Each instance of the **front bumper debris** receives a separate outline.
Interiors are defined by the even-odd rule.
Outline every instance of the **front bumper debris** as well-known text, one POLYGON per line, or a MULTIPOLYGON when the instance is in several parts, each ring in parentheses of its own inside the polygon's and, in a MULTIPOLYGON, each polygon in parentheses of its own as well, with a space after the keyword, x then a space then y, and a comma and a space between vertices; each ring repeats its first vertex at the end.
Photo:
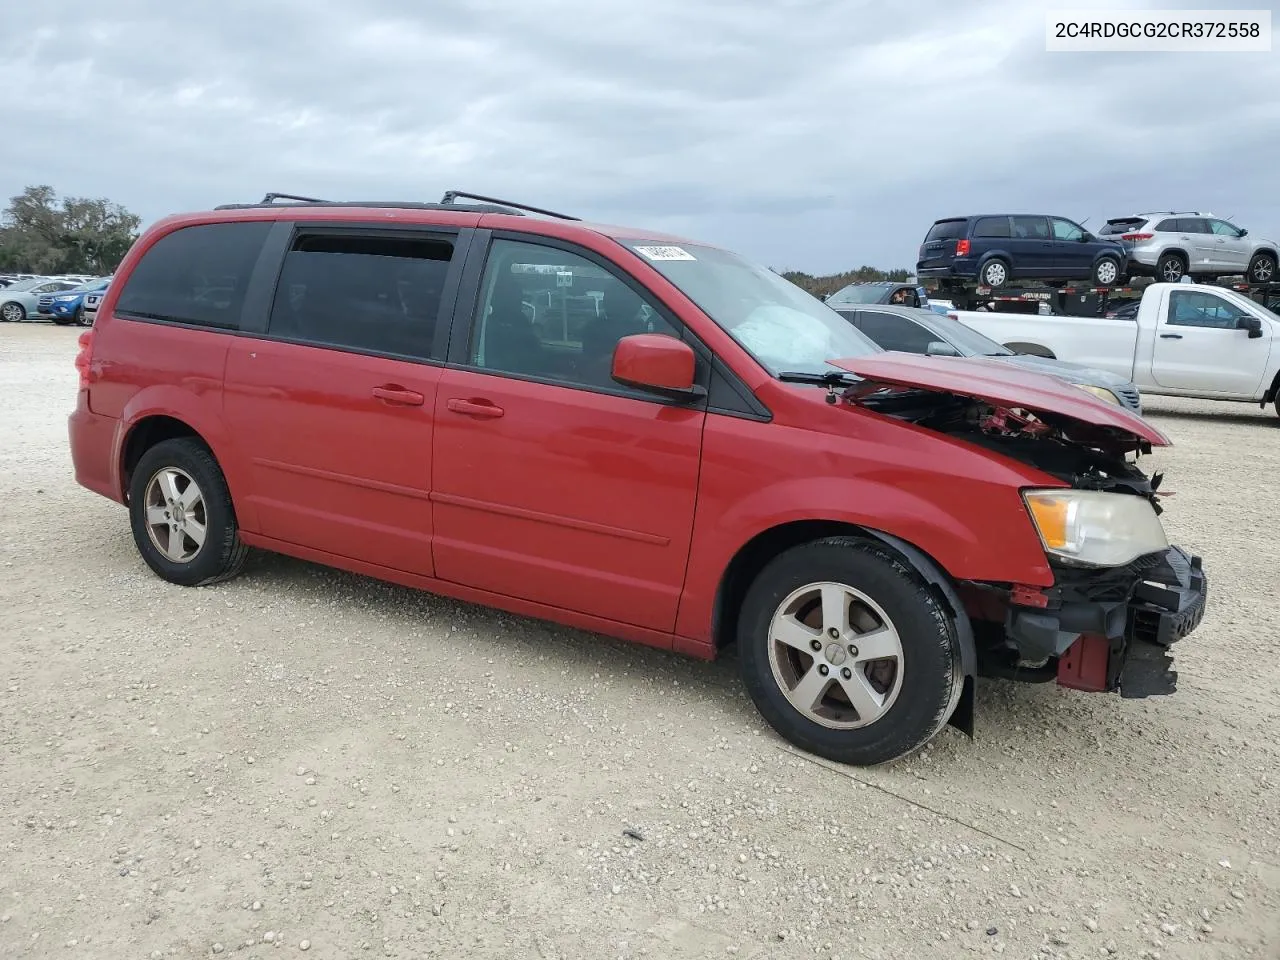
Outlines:
POLYGON ((1086 691, 1119 691, 1123 697, 1136 698, 1174 693, 1178 674, 1172 668, 1171 646, 1197 629, 1206 609, 1208 581, 1199 558, 1176 546, 1164 552, 1143 557, 1125 567, 1105 570, 1057 569, 1057 586, 1045 592, 1046 606, 1034 608, 1010 606, 1006 619, 1006 633, 1025 660, 1056 659, 1056 681, 1061 685, 1086 691))

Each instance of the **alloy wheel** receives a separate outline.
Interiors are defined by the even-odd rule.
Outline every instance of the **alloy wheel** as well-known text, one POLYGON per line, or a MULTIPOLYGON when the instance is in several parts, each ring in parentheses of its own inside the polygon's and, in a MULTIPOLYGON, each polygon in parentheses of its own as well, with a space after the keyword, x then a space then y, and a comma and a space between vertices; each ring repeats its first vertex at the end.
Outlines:
POLYGON ((188 473, 176 467, 168 466, 157 471, 148 482, 145 494, 145 516, 146 528, 152 544, 165 558, 174 563, 188 563, 198 555, 205 542, 208 522, 204 497, 199 487, 188 473))

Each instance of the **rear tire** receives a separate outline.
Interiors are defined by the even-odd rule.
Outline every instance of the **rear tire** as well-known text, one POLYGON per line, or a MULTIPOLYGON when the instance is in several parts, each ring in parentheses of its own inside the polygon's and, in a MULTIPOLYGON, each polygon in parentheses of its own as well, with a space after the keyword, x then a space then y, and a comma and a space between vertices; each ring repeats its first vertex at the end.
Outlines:
POLYGON ((1179 282, 1188 269, 1186 261, 1179 253, 1169 253, 1161 256, 1157 261, 1156 270, 1157 279, 1161 282, 1179 282))
POLYGON ((135 543, 144 561, 161 579, 183 586, 209 585, 234 577, 241 571, 248 551, 240 539, 232 500, 223 474, 215 458, 203 444, 193 438, 183 437, 162 441, 144 452, 132 472, 129 494, 130 521, 135 543))
POLYGON ((878 543, 838 536, 797 546, 779 555, 760 572, 747 593, 739 623, 739 652, 745 687, 758 710, 775 731, 800 749, 837 762, 858 765, 875 765, 899 759, 920 748, 941 730, 954 710, 964 683, 956 624, 921 577, 896 554, 878 543))
POLYGON ((998 288, 1006 285, 1010 279, 1011 269, 1008 263, 998 258, 993 258, 985 263, 982 267, 979 276, 980 281, 983 285, 993 288, 998 288))

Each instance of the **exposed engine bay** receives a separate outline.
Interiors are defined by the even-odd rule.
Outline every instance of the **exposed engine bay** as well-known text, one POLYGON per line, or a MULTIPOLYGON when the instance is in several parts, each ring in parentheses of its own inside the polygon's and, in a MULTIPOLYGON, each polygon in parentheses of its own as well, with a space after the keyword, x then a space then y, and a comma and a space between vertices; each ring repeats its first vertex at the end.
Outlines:
POLYGON ((1147 441, 1114 428, 1089 424, 1065 415, 987 402, 981 399, 913 387, 894 387, 867 381, 845 389, 844 399, 874 411, 961 439, 1037 468, 1076 488, 1130 493, 1150 499, 1158 514, 1161 510, 1156 493, 1163 475, 1148 476, 1125 457, 1127 453, 1148 454, 1152 449, 1147 441))

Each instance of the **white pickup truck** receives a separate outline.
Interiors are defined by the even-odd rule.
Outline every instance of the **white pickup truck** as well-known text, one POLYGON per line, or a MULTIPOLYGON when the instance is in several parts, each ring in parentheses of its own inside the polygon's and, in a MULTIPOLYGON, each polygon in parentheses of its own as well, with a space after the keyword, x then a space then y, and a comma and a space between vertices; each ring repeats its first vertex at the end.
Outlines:
POLYGON ((1144 394, 1272 403, 1280 415, 1280 316, 1242 294, 1218 286, 1187 283, 1155 283, 1145 289, 1136 314, 1130 311, 1127 319, 971 311, 948 312, 951 316, 1016 352, 1044 356, 1107 370, 1131 379, 1144 394))

